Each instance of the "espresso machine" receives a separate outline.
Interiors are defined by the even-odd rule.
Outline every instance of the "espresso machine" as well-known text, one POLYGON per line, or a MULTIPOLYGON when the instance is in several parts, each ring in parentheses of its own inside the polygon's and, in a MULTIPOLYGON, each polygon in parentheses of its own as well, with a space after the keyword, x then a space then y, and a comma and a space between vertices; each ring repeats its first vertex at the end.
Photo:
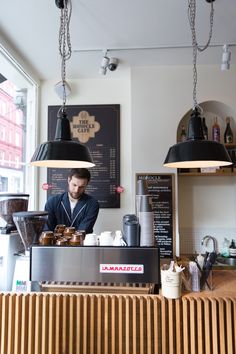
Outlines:
POLYGON ((27 211, 28 205, 29 194, 4 193, 0 193, 0 291, 10 291, 12 287, 12 282, 15 266, 15 260, 14 254, 19 252, 23 247, 22 241, 15 224, 13 220, 13 213, 16 212, 27 211))

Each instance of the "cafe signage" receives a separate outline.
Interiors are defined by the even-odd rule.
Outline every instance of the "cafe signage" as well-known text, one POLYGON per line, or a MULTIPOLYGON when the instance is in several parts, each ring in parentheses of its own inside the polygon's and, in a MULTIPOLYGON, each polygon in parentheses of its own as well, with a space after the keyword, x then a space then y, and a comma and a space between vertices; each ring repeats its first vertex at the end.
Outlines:
MULTIPOLYGON (((120 208, 120 194, 119 190, 120 182, 120 104, 112 104, 110 105, 72 105, 66 106, 67 115, 70 122, 71 132, 72 139, 86 145, 89 149, 92 155, 95 166, 90 168, 91 176, 91 180, 86 190, 86 192, 97 199, 101 208, 120 208)), ((48 197, 54 195, 62 193, 67 190, 67 177, 70 169, 56 168, 49 168, 47 171, 47 185, 51 187, 46 189, 48 197)), ((48 140, 54 140, 56 127, 57 115, 60 106, 48 106, 48 140)))
POLYGON ((154 214, 154 235, 157 245, 160 249, 160 258, 173 258, 174 249, 175 241, 175 211, 174 213, 175 203, 174 174, 150 173, 136 173, 136 186, 139 179, 145 180, 146 182, 148 193, 152 198, 152 206, 154 214))
POLYGON ((138 274, 143 274, 144 272, 144 265, 142 264, 100 264, 100 273, 119 273, 138 274))

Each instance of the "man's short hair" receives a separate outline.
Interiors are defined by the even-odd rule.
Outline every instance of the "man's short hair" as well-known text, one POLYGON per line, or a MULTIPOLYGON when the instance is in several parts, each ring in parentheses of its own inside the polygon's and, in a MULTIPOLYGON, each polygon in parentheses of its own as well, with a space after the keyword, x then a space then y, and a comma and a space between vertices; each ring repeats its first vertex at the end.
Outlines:
POLYGON ((69 175, 67 176, 71 179, 72 177, 84 179, 87 179, 88 183, 90 181, 91 175, 88 169, 84 168, 74 168, 76 169, 71 169, 69 175))

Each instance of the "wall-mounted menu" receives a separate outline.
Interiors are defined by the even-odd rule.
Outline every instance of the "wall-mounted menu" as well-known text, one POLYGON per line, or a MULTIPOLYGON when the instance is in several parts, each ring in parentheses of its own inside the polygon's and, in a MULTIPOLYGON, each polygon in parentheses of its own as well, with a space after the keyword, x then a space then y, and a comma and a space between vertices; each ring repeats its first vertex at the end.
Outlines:
POLYGON ((138 180, 142 179, 146 180, 147 190, 148 188, 148 194, 152 196, 152 202, 154 214, 154 234, 156 242, 160 249, 160 256, 163 258, 171 258, 173 257, 175 241, 175 228, 174 201, 175 203, 174 194, 174 174, 162 174, 136 173, 136 186, 138 180))
MULTIPOLYGON (((90 150, 96 167, 90 168, 91 176, 91 180, 86 190, 87 193, 95 197, 99 202, 101 208, 120 208, 120 195, 117 191, 117 188, 120 184, 120 105, 114 104, 112 105, 71 105, 66 107, 67 114, 71 125, 72 139, 86 145, 90 150)), ((67 190, 67 183, 68 169, 60 169, 48 168, 47 173, 48 197, 57 194, 61 193, 67 190)), ((54 140, 57 118, 57 114, 60 106, 48 106, 48 140, 54 140)))

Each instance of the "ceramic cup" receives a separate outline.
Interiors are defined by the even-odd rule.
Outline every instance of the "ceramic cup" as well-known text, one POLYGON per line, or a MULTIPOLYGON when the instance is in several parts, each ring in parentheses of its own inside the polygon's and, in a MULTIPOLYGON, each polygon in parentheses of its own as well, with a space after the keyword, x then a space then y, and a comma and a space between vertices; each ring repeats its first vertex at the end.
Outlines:
POLYGON ((99 242, 100 246, 112 246, 114 241, 114 236, 112 232, 110 231, 106 231, 102 232, 99 238, 99 242))
POLYGON ((98 238, 96 234, 94 233, 89 233, 91 234, 86 234, 83 244, 85 246, 97 246, 98 244, 98 238))

